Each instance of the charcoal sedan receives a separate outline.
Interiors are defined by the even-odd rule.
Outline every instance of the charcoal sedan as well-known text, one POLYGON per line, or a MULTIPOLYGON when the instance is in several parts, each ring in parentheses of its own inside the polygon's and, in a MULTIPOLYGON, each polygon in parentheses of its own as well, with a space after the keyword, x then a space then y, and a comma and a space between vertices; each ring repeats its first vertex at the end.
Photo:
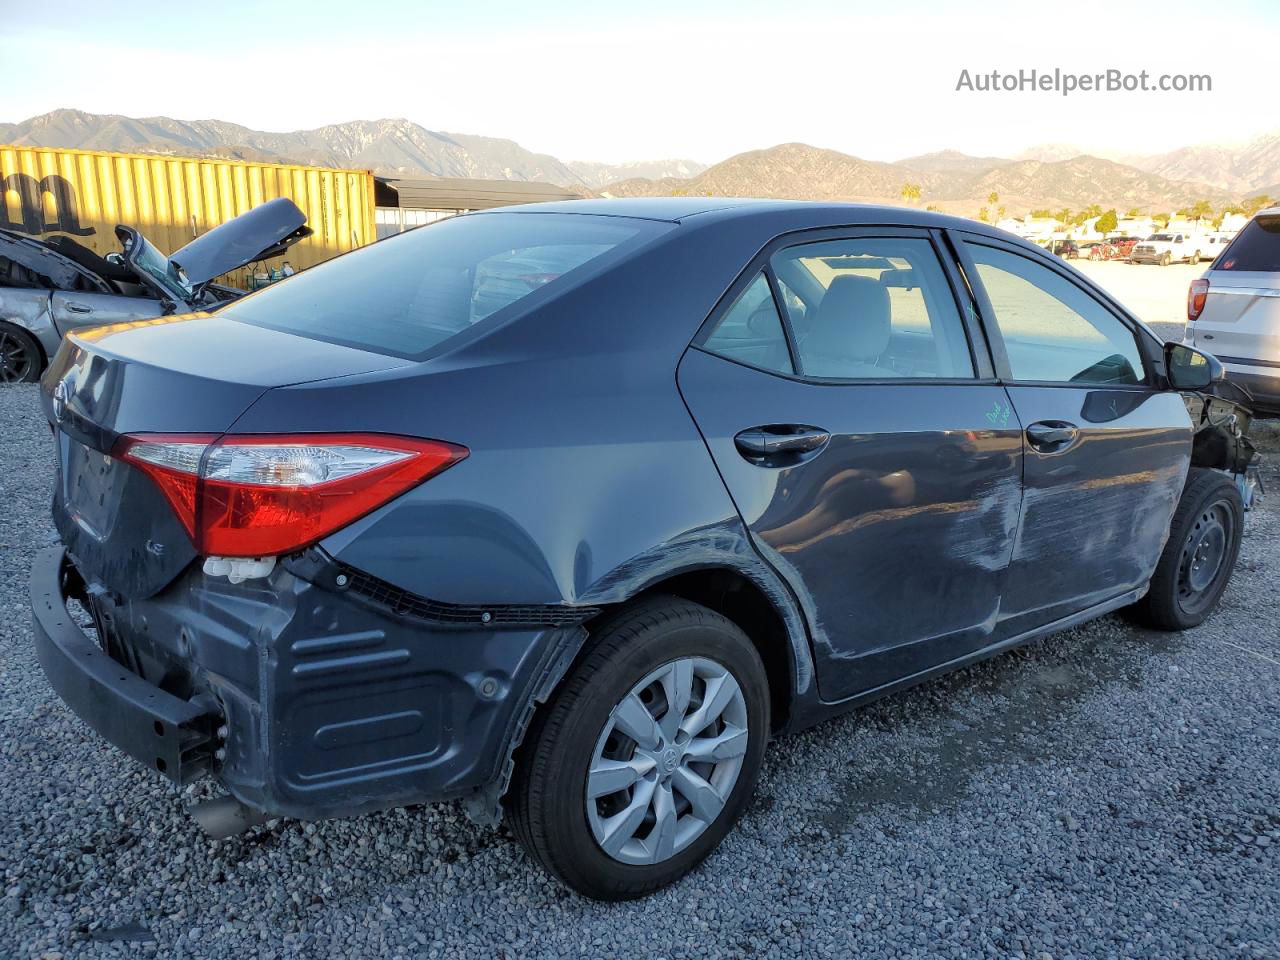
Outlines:
POLYGON ((1194 626, 1212 612, 1234 568, 1250 486, 1249 412, 1219 395, 1221 365, 1188 345, 1167 345, 1056 256, 980 224, 919 211, 861 206, 676 198, 551 204, 462 216, 363 248, 219 310, 71 333, 42 381, 60 464, 52 509, 62 543, 39 554, 31 581, 38 653, 52 687, 104 739, 176 783, 214 775, 228 795, 195 811, 211 832, 225 834, 266 817, 326 818, 455 797, 482 823, 506 818, 533 858, 576 891, 605 900, 640 896, 680 877, 716 848, 749 802, 769 738, 1118 608, 1164 629, 1194 626))

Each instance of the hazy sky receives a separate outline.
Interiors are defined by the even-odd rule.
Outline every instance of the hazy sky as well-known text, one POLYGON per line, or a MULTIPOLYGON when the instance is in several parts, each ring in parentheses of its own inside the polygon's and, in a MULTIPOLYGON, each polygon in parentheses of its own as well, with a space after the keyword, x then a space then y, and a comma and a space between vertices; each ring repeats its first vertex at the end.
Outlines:
POLYGON ((1101 153, 1156 152, 1195 142, 1242 141, 1277 128, 1275 55, 1280 46, 1280 2, 1077 0, 1068 3, 818 2, 811 0, 610 3, 581 0, 452 3, 407 2, 208 3, 190 12, 174 1, 38 3, 0 0, 0 120, 13 121, 59 107, 142 116, 229 120, 264 130, 293 130, 348 120, 403 116, 433 129, 507 137, 562 158, 616 161, 681 156, 712 162, 743 150, 796 140, 884 161, 942 148, 1005 156, 1037 143, 1068 142, 1101 153), (1074 72, 1208 73, 1212 93, 973 93, 954 90, 960 73, 1056 68, 1074 72))

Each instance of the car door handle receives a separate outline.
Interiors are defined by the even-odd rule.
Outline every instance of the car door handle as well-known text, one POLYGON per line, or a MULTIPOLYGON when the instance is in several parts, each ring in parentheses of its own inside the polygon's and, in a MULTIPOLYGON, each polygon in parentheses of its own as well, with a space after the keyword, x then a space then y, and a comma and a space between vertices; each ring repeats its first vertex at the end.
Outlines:
POLYGON ((773 465, 785 465, 797 462, 821 451, 830 440, 830 433, 819 428, 799 425, 774 424, 747 429, 737 434, 734 439, 736 447, 745 458, 758 464, 773 461, 773 465))
POLYGON ((93 308, 85 304, 74 302, 67 302, 67 309, 71 312, 79 314, 89 314, 93 312, 93 308))
POLYGON ((1028 425, 1025 432, 1030 444, 1040 450, 1053 450, 1063 447, 1075 439, 1078 434, 1078 428, 1073 424, 1063 421, 1050 420, 1037 422, 1028 425))

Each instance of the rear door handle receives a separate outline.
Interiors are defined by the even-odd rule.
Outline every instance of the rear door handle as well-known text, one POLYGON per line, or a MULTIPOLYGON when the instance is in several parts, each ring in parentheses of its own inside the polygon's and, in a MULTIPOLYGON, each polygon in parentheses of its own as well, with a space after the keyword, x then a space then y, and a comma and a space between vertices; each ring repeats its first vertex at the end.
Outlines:
POLYGON ((67 302, 67 309, 71 312, 79 314, 88 314, 93 312, 92 307, 81 303, 73 302, 67 302))
POLYGON ((1060 449, 1074 440, 1078 434, 1078 428, 1073 424, 1064 421, 1049 420, 1032 423, 1026 429, 1026 435, 1029 442, 1033 447, 1046 452, 1060 449))
POLYGON ((830 433, 819 428, 801 425, 774 424, 750 428, 739 433, 734 438, 736 447, 743 456, 751 462, 772 465, 788 465, 799 462, 821 451, 830 440, 830 433))

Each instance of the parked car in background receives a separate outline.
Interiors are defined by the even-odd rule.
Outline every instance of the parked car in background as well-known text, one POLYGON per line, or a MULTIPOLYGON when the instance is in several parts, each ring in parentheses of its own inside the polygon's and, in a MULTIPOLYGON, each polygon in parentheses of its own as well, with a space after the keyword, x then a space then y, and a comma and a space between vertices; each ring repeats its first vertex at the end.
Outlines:
POLYGON ((1102 259, 1128 259, 1132 252, 1133 247, 1142 239, 1135 236, 1119 236, 1106 239, 1102 248, 1102 259))
POLYGON ((1201 245, 1201 261, 1206 260, 1212 261, 1229 245, 1236 235, 1228 232, 1215 232, 1203 235, 1201 245))
POLYGON ((1184 342, 1215 353, 1229 372, 1229 379, 1248 388, 1258 410, 1280 415, 1280 206, 1258 212, 1221 252, 1202 276, 1191 283, 1188 298, 1188 325, 1184 342))
POLYGON ((1201 259, 1205 244, 1203 236, 1183 233, 1157 233, 1134 245, 1129 260, 1135 263, 1154 263, 1164 266, 1177 262, 1198 263, 1201 259))
POLYGON ((1054 254, 1064 259, 1076 259, 1080 254, 1080 250, 1077 244, 1072 238, 1053 241, 1049 249, 1054 254))
POLYGON ((311 234, 304 214, 292 201, 279 197, 209 231, 166 258, 135 228, 119 224, 115 230, 122 250, 103 258, 65 235, 41 241, 17 232, 0 229, 0 383, 37 380, 65 334, 73 330, 201 309, 209 310, 242 295, 242 291, 211 283, 215 278, 252 262, 281 254, 291 244, 311 234))
POLYGON ((749 804, 768 739, 1118 608, 1164 630, 1198 625, 1214 610, 1236 563, 1246 505, 1236 479, 1249 468, 1248 411, 1220 398, 1218 361, 1188 345, 1165 343, 1099 288, 1036 246, 972 221, 903 208, 697 198, 557 202, 458 216, 357 250, 209 314, 70 333, 42 381, 42 408, 55 433, 58 466, 52 512, 62 542, 38 554, 31 581, 37 655, 57 694, 106 739, 177 784, 214 775, 230 795, 199 808, 198 818, 219 835, 269 817, 326 818, 452 798, 491 825, 505 816, 531 857, 572 888, 597 899, 635 898, 676 880, 714 850, 749 804), (71 598, 92 615, 92 630, 69 615, 71 598))

